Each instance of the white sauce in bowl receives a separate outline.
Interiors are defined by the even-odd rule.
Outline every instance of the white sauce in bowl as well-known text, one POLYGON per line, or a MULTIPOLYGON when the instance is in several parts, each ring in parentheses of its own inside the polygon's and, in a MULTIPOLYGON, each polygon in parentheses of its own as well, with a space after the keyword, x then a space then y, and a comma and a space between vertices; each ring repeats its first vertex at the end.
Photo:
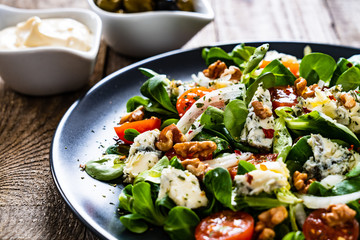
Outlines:
POLYGON ((0 31, 0 50, 13 50, 30 48, 35 47, 43 47, 47 46, 60 47, 65 47, 83 51, 88 51, 91 49, 93 40, 93 35, 87 26, 73 19, 67 18, 57 18, 41 19, 35 16, 28 19, 27 21, 19 23, 15 26, 6 28, 0 31))

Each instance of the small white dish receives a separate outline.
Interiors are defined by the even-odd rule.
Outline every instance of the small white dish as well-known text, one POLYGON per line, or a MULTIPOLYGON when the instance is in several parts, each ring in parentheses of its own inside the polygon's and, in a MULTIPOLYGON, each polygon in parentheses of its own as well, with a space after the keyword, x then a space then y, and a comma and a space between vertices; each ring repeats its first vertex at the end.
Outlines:
POLYGON ((145 57, 180 48, 196 34, 200 30, 214 19, 214 13, 210 5, 207 0, 193 0, 195 12, 177 11, 153 11, 137 13, 116 13, 103 10, 96 5, 93 0, 87 0, 89 7, 102 18, 103 26, 103 35, 106 42, 109 46, 119 53, 134 57, 145 57))
POLYGON ((0 30, 17 24, 24 21, 33 16, 37 16, 41 18, 71 18, 80 22, 87 26, 94 35, 92 47, 89 51, 81 51, 63 47, 40 47, 12 50, 0 50, 0 76, 10 88, 18 92, 29 95, 52 95, 77 90, 85 86, 88 81, 90 76, 93 71, 101 40, 102 26, 101 19, 94 13, 86 9, 58 9, 36 10, 20 9, 9 7, 4 5, 0 5, 0 30))

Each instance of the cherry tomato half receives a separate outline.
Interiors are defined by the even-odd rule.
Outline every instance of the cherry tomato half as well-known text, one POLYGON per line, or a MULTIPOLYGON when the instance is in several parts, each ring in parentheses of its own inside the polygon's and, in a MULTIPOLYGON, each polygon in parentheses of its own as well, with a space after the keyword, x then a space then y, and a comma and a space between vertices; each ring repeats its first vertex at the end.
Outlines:
MULTIPOLYGON (((300 64, 297 61, 290 58, 283 61, 281 61, 283 65, 289 69, 296 77, 299 77, 299 68, 300 64)), ((264 68, 272 61, 269 61, 263 60, 260 64, 259 68, 264 68)))
POLYGON ((247 213, 243 212, 235 212, 228 210, 216 213, 205 218, 200 222, 195 231, 195 236, 196 240, 206 240, 210 239, 217 240, 250 240, 252 237, 254 229, 254 220, 252 216, 247 213))
POLYGON ((313 239, 322 240, 334 240, 343 239, 347 240, 354 239, 358 239, 359 231, 359 224, 356 219, 346 224, 332 227, 328 226, 326 222, 322 219, 321 215, 327 211, 324 209, 318 209, 309 214, 303 226, 303 232, 305 236, 306 240, 315 240, 313 239))
POLYGON ((138 121, 131 122, 127 122, 117 127, 114 127, 116 133, 118 137, 126 143, 129 144, 133 143, 133 142, 126 140, 124 136, 125 136, 125 130, 128 129, 134 129, 141 133, 151 130, 155 129, 159 129, 161 125, 161 120, 157 118, 153 117, 152 118, 138 121))
POLYGON ((213 91, 212 90, 205 87, 199 87, 197 88, 193 88, 188 90, 181 95, 178 99, 176 105, 176 107, 180 117, 182 117, 189 108, 199 99, 209 92, 213 91))

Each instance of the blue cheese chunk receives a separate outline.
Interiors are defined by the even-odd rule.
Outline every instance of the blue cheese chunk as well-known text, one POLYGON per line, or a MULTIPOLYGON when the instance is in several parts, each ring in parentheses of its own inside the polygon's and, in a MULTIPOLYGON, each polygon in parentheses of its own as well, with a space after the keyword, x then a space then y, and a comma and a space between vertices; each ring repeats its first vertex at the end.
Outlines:
POLYGON ((337 143, 333 142, 329 139, 325 138, 318 134, 312 134, 307 142, 311 146, 314 156, 308 159, 303 166, 304 170, 308 173, 309 178, 323 179, 330 175, 344 175, 356 165, 360 160, 360 155, 354 151, 341 146, 337 143))
POLYGON ((241 140, 248 143, 250 145, 258 148, 262 148, 266 150, 270 150, 272 146, 273 142, 273 137, 265 136, 264 130, 274 130, 275 125, 274 116, 272 115, 264 119, 262 119, 255 114, 254 107, 252 106, 252 102, 257 101, 261 102, 265 108, 272 110, 271 96, 269 90, 263 88, 260 84, 252 99, 248 107, 249 111, 245 124, 240 137, 241 140))
POLYGON ((125 179, 124 181, 128 182, 132 182, 132 180, 136 178, 141 172, 148 170, 152 167, 157 163, 159 159, 159 155, 155 152, 151 152, 139 151, 135 153, 135 154, 128 157, 125 162, 124 175, 125 179))
POLYGON ((234 179, 236 192, 239 195, 257 195, 262 192, 271 193, 276 189, 289 186, 287 178, 284 174, 275 172, 271 170, 255 170, 243 175, 236 175, 234 179))
POLYGON ((161 151, 156 150, 155 146, 155 142, 158 140, 160 131, 156 129, 155 130, 147 131, 143 133, 138 135, 134 140, 134 142, 131 146, 129 151, 129 155, 125 162, 124 173, 124 182, 132 182, 134 178, 144 171, 149 169, 155 165, 158 161, 161 156, 161 151))
POLYGON ((199 182, 195 175, 194 175, 188 171, 184 171, 170 167, 164 169, 161 174, 160 187, 158 198, 161 199, 167 195, 174 201, 177 206, 183 206, 192 209, 207 206, 208 202, 205 192, 200 189, 199 182))

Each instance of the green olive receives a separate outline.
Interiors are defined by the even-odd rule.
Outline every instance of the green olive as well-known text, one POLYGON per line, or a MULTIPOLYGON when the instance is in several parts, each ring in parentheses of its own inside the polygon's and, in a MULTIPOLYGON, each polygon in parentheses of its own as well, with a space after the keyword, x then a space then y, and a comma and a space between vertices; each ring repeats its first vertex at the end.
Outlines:
POLYGON ((119 10, 120 9, 122 4, 122 0, 95 0, 96 5, 102 9, 106 11, 110 11, 114 12, 119 10))
POLYGON ((177 5, 179 9, 179 10, 186 11, 194 11, 194 7, 193 2, 192 0, 177 0, 177 5))
POLYGON ((142 12, 149 11, 153 11, 154 7, 154 4, 152 0, 124 0, 124 8, 125 12, 129 13, 142 12))

